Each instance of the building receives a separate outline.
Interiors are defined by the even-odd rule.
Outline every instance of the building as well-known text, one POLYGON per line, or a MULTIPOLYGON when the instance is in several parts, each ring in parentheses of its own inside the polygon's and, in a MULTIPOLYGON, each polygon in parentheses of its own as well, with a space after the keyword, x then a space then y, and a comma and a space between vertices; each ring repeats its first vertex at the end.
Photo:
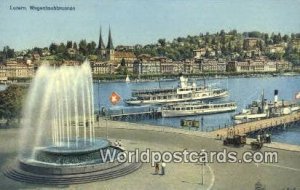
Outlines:
POLYGON ((292 63, 282 60, 280 61, 276 61, 276 71, 283 71, 292 70, 293 65, 292 64, 292 63))
POLYGON ((114 73, 115 69, 115 68, 113 64, 108 62, 93 62, 91 63, 92 73, 95 74, 110 74, 114 73))
POLYGON ((145 54, 139 56, 140 59, 133 62, 133 73, 139 75, 139 74, 148 75, 167 74, 172 74, 178 71, 177 65, 176 63, 178 62, 174 62, 166 57, 149 57, 149 55, 145 54))
POLYGON ((200 59, 204 57, 205 56, 214 57, 218 54, 222 54, 220 53, 222 52, 215 47, 214 48, 206 47, 207 48, 202 48, 194 50, 193 51, 194 59, 200 59))
POLYGON ((279 53, 284 54, 285 52, 285 46, 280 44, 276 44, 274 45, 270 45, 266 48, 266 52, 269 53, 279 53))
POLYGON ((0 81, 6 81, 7 79, 6 73, 6 69, 5 65, 0 63, 0 81))
POLYGON ((205 57, 206 52, 206 48, 198 48, 200 49, 193 50, 194 57, 195 59, 199 59, 203 57, 204 55, 205 57))
POLYGON ((235 61, 229 61, 226 68, 227 72, 247 73, 248 72, 276 72, 277 70, 277 63, 273 61, 255 60, 256 61, 250 60, 246 60, 244 61, 239 62, 235 61))
POLYGON ((144 61, 138 60, 133 63, 133 74, 142 75, 155 75, 160 74, 160 62, 156 61, 144 61))
POLYGON ((3 64, 1 64, 0 69, 0 77, 3 78, 28 78, 33 77, 34 73, 34 69, 33 65, 30 65, 22 62, 18 62, 13 60, 8 60, 10 61, 7 61, 3 64))
MULTIPOLYGON (((105 47, 102 36, 102 32, 100 27, 100 32, 98 45, 97 49, 98 53, 102 59, 104 61, 108 61, 112 62, 116 64, 120 64, 123 59, 124 59, 127 65, 131 65, 131 69, 132 68, 132 64, 136 59, 136 57, 132 51, 128 51, 128 49, 119 47, 118 50, 115 50, 114 48, 112 36, 110 27, 109 30, 109 32, 107 46, 105 47)), ((124 47, 128 47, 126 46, 121 46, 124 47)))
POLYGON ((62 65, 67 66, 79 66, 81 63, 78 61, 68 60, 66 60, 62 62, 62 65))
POLYGON ((248 50, 252 50, 256 48, 257 46, 258 48, 258 43, 262 40, 258 38, 245 38, 244 41, 244 49, 248 50))
POLYGON ((138 60, 143 61, 149 61, 151 59, 151 55, 147 54, 140 54, 137 58, 138 60))
POLYGON ((133 52, 119 51, 115 51, 113 56, 112 56, 110 61, 117 63, 120 63, 122 60, 123 58, 127 64, 129 62, 133 63, 136 59, 136 57, 134 53, 133 52))
POLYGON ((300 50, 300 38, 296 38, 292 39, 291 43, 293 48, 297 48, 295 49, 300 50))
POLYGON ((209 72, 218 73, 222 73, 226 72, 226 67, 227 63, 223 61, 216 60, 210 59, 206 60, 201 60, 200 63, 200 67, 202 72, 209 72))
POLYGON ((175 63, 176 62, 170 61, 166 61, 168 62, 161 62, 160 65, 160 73, 163 74, 174 74, 177 69, 176 67, 177 67, 175 63))
POLYGON ((181 73, 182 72, 187 74, 200 73, 201 71, 201 64, 199 60, 195 61, 196 60, 184 60, 184 62, 179 62, 178 64, 179 72, 177 73, 181 73))

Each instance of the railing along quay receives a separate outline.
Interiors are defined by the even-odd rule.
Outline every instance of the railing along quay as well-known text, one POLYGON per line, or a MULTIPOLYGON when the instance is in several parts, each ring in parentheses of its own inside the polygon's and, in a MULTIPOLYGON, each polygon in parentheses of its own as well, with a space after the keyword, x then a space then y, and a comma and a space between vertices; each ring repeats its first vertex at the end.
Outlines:
POLYGON ((293 114, 276 117, 269 118, 245 123, 238 124, 233 126, 229 126, 226 128, 219 129, 211 132, 210 131, 211 135, 227 136, 231 134, 246 134, 254 132, 261 130, 265 130, 269 128, 273 128, 285 126, 287 124, 300 121, 300 112, 297 113, 293 113, 293 114))

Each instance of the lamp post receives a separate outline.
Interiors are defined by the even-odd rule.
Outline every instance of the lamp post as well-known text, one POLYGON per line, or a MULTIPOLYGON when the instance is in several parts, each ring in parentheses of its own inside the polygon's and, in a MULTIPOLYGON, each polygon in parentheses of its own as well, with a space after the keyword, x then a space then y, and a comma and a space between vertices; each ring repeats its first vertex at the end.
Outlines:
POLYGON ((108 141, 108 129, 107 120, 107 116, 105 117, 106 119, 105 118, 106 122, 106 138, 108 141))
MULTIPOLYGON (((204 183, 204 167, 205 161, 203 161, 202 164, 202 170, 201 174, 203 174, 201 176, 202 180, 201 181, 201 185, 205 184, 204 183)), ((203 155, 205 151, 205 149, 202 149, 201 152, 203 155)))

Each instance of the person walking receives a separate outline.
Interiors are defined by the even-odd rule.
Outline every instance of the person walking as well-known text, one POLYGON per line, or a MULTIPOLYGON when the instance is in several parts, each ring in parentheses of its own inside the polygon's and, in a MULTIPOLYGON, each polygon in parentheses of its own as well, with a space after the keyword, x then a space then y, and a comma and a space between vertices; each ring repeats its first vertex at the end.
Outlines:
POLYGON ((161 175, 165 175, 165 173, 166 163, 162 162, 162 166, 161 175))
POLYGON ((159 163, 156 162, 155 165, 155 174, 157 175, 159 172, 159 163))

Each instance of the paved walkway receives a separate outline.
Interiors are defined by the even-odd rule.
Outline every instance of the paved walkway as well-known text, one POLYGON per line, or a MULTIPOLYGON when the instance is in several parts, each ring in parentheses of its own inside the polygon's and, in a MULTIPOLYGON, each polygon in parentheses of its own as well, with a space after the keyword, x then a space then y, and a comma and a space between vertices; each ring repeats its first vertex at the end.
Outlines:
MULTIPOLYGON (((102 189, 113 190, 124 189, 161 189, 165 190, 172 189, 233 189, 253 190, 255 184, 259 181, 269 189, 284 189, 296 187, 300 188, 300 152, 295 152, 276 149, 279 156, 278 163, 263 164, 245 163, 212 163, 204 167, 204 186, 201 185, 201 165, 189 163, 171 163, 167 164, 165 176, 153 175, 154 169, 150 164, 143 164, 141 169, 129 175, 111 180, 100 182, 62 187, 46 187, 16 182, 9 179, 0 174, 0 180, 1 188, 6 189, 102 189)), ((217 141, 206 133, 168 128, 164 128, 148 125, 135 124, 113 121, 108 121, 108 136, 110 140, 121 139, 122 143, 128 150, 136 148, 143 150, 148 149, 162 151, 181 151, 185 149, 199 152, 203 149, 210 151, 225 151, 221 141, 217 141)), ((0 161, 2 167, 10 161, 14 159, 17 154, 17 134, 19 130, 14 129, 0 131, 0 161)), ((96 133, 97 137, 106 137, 106 132, 105 121, 101 121, 101 127, 96 127, 96 133)), ((225 147, 227 151, 235 151, 240 156, 246 151, 251 151, 250 146, 246 146, 242 148, 225 147)), ((266 151, 275 150, 267 147, 263 147, 262 152, 266 151)))
MULTIPOLYGON (((134 130, 138 130, 153 131, 169 133, 182 134, 195 136, 215 139, 217 134, 210 132, 192 131, 180 128, 175 128, 159 126, 144 124, 133 123, 116 121, 108 121, 109 123, 108 129, 108 133, 111 128, 123 129, 134 130)), ((265 143, 264 146, 267 147, 277 149, 300 152, 300 146, 298 145, 294 145, 283 143, 277 142, 273 142, 268 144, 265 143)), ((106 128, 105 122, 107 121, 102 120, 99 122, 103 125, 97 126, 102 128, 106 128)), ((247 143, 249 146, 251 142, 256 140, 251 138, 247 138, 247 143)))

